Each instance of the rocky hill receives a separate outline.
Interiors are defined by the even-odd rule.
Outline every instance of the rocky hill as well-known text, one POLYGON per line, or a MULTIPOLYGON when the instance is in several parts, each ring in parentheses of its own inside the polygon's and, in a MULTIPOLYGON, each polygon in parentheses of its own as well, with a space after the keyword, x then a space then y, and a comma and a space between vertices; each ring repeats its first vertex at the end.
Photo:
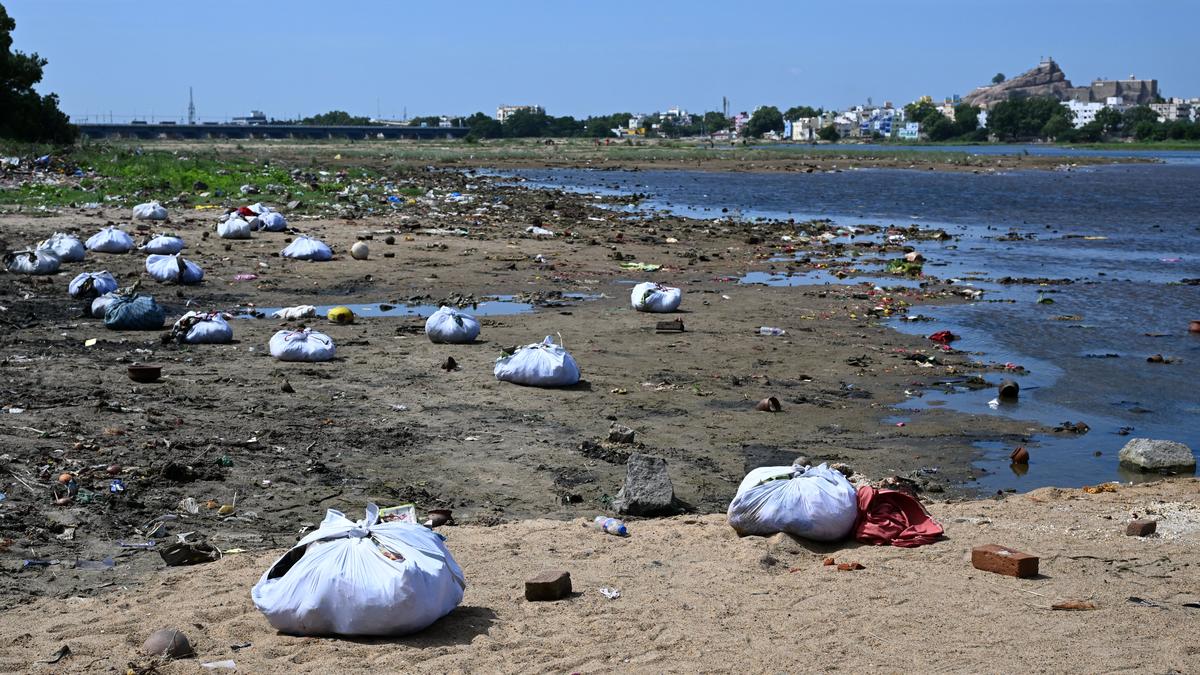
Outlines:
POLYGON ((977 88, 964 98, 964 102, 986 108, 996 103, 1014 97, 1052 97, 1062 101, 1070 98, 1069 91, 1074 88, 1061 69, 1052 59, 1041 63, 1036 67, 1017 76, 997 84, 977 88))

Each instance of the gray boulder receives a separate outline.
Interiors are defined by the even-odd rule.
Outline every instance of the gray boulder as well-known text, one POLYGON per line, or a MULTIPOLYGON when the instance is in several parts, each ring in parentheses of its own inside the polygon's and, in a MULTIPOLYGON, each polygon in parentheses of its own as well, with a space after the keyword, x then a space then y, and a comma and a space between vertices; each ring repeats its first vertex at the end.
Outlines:
POLYGON ((1129 441, 1120 451, 1119 458, 1121 464, 1141 471, 1152 472, 1189 472, 1194 470, 1197 464, 1195 456, 1190 448, 1184 444, 1172 441, 1141 438, 1136 438, 1129 441))
POLYGON ((677 511, 674 497, 673 486, 667 470, 667 463, 665 459, 634 452, 627 461, 627 473, 624 485, 613 502, 613 507, 618 513, 626 515, 643 516, 669 515, 677 511))

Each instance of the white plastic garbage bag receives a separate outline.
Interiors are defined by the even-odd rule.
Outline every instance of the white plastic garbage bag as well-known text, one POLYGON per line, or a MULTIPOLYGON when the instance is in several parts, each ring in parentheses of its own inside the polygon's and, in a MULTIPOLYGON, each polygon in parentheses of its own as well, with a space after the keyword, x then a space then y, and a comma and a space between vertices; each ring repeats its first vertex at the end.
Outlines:
POLYGON ((156 201, 137 205, 133 207, 133 218, 140 220, 165 220, 168 215, 167 210, 156 201))
POLYGON ((4 256, 4 264, 8 271, 21 274, 40 275, 55 274, 61 266, 61 260, 51 251, 47 249, 39 250, 26 250, 11 252, 4 256))
POLYGON ((739 535, 769 535, 782 532, 817 541, 834 541, 846 537, 853 528, 858 514, 856 490, 842 474, 823 463, 816 467, 764 467, 752 470, 746 475, 728 508, 727 517, 729 523, 739 535))
POLYGON ((250 224, 245 220, 239 217, 232 217, 227 220, 217 224, 216 229, 219 237, 225 239, 248 239, 252 238, 252 229, 250 224))
POLYGON ((58 257, 64 263, 81 261, 85 258, 86 250, 82 242, 74 236, 63 233, 56 233, 37 245, 37 250, 48 250, 58 257))
POLYGON ((126 253, 133 249, 134 241, 130 235, 115 227, 109 226, 89 238, 86 243, 88 250, 99 252, 114 253, 126 253))
POLYGON ((117 281, 107 270, 98 272, 85 272, 78 275, 70 282, 68 292, 71 297, 93 298, 114 292, 118 287, 117 281))
POLYGON ((332 257, 332 251, 326 244, 317 239, 303 236, 298 237, 283 250, 281 255, 290 258, 315 261, 329 261, 332 257))
POLYGON ((185 247, 185 241, 181 238, 164 234, 159 234, 145 244, 138 248, 148 254, 165 255, 172 255, 181 252, 185 247))
POLYGON ((535 238, 554 238, 555 233, 548 229, 538 226, 530 226, 525 229, 525 232, 535 238))
POLYGON ((679 288, 671 287, 652 282, 644 282, 636 285, 633 289, 631 295, 631 303, 635 310, 645 312, 664 313, 676 311, 681 303, 682 293, 679 288))
POLYGON ((293 320, 312 317, 316 317, 316 307, 312 305, 300 305, 298 306, 288 307, 277 310, 271 314, 272 317, 287 320, 293 320))
POLYGON ((165 283, 170 282, 182 284, 193 284, 201 282, 205 273, 197 264, 185 259, 179 254, 173 255, 148 255, 145 265, 147 273, 157 281, 165 283))
POLYGON ((477 319, 466 313, 447 306, 442 306, 428 318, 425 325, 426 334, 433 343, 449 343, 456 344, 469 343, 475 340, 480 332, 480 325, 477 319))
POLYGON ((287 220, 281 213, 273 211, 260 213, 257 219, 259 220, 261 229, 265 231, 276 232, 285 231, 288 226, 287 220))
POLYGON ((570 386, 579 382, 580 372, 573 357, 560 345, 554 343, 552 337, 547 336, 542 343, 535 343, 519 348, 511 355, 497 359, 494 369, 494 374, 497 380, 532 386, 547 387, 570 386))
POLYGON ((328 335, 308 329, 298 331, 282 330, 277 332, 269 341, 269 347, 271 355, 278 360, 287 361, 320 362, 334 359, 336 348, 333 341, 328 335))
POLYGON ((90 308, 90 313, 93 318, 98 318, 103 319, 110 304, 118 297, 116 293, 110 292, 95 298, 92 302, 90 308))
POLYGON ((455 609, 461 603, 466 586, 464 574, 438 534, 420 525, 398 522, 378 522, 378 506, 369 504, 365 519, 355 523, 336 510, 329 510, 320 527, 302 539, 268 569, 252 589, 252 600, 274 629, 292 635, 352 635, 395 636, 419 632, 455 609))
POLYGON ((189 344, 222 344, 231 342, 233 338, 233 330, 223 315, 219 312, 204 312, 189 311, 174 324, 171 332, 177 341, 189 344))

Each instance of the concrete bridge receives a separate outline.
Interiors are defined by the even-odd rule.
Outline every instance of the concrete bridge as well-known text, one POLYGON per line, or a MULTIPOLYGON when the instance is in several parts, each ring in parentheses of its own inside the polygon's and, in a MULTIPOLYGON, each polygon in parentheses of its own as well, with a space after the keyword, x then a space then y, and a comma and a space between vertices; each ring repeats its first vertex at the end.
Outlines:
POLYGON ((79 132, 88 138, 187 139, 225 138, 230 139, 283 139, 287 138, 324 139, 339 138, 361 140, 390 139, 445 139, 462 138, 468 134, 468 127, 367 126, 330 126, 275 124, 208 124, 190 125, 168 124, 78 124, 79 132))

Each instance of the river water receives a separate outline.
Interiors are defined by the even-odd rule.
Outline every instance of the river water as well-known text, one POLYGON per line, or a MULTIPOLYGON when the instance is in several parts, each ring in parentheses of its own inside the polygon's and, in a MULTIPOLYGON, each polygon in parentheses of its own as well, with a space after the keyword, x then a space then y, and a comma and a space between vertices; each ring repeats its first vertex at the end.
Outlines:
MULTIPOLYGON (((1183 281, 1200 278, 1200 162, 1175 161, 1161 164, 1106 165, 1065 171, 1018 171, 985 174, 874 169, 814 174, 765 174, 674 171, 600 171, 565 169, 513 171, 534 185, 588 192, 649 195, 642 208, 663 209, 694 217, 829 218, 843 226, 860 224, 941 227, 956 237, 949 242, 916 244, 927 258, 926 273, 985 291, 981 301, 961 305, 919 308, 933 322, 892 321, 896 330, 923 335, 945 328, 963 337, 953 347, 978 354, 981 361, 1018 363, 1031 371, 1019 379, 1023 391, 1019 403, 992 407, 995 390, 933 389, 900 405, 893 419, 919 426, 923 410, 935 407, 1044 423, 1085 422, 1092 430, 1088 434, 1053 433, 1034 436, 1028 473, 1009 470, 1010 445, 981 442, 980 478, 969 486, 982 490, 1027 489, 1048 485, 1069 486, 1142 478, 1118 468, 1117 451, 1132 437, 1172 438, 1200 451, 1200 334, 1188 333, 1189 320, 1200 320, 1200 287, 1183 281), (1005 276, 1062 279, 1072 283, 1047 286, 997 284, 1005 276), (1146 362, 1153 353, 1175 360, 1167 365, 1146 362)), ((817 273, 799 277, 772 277, 761 273, 743 282, 789 285, 829 282, 817 273)))

